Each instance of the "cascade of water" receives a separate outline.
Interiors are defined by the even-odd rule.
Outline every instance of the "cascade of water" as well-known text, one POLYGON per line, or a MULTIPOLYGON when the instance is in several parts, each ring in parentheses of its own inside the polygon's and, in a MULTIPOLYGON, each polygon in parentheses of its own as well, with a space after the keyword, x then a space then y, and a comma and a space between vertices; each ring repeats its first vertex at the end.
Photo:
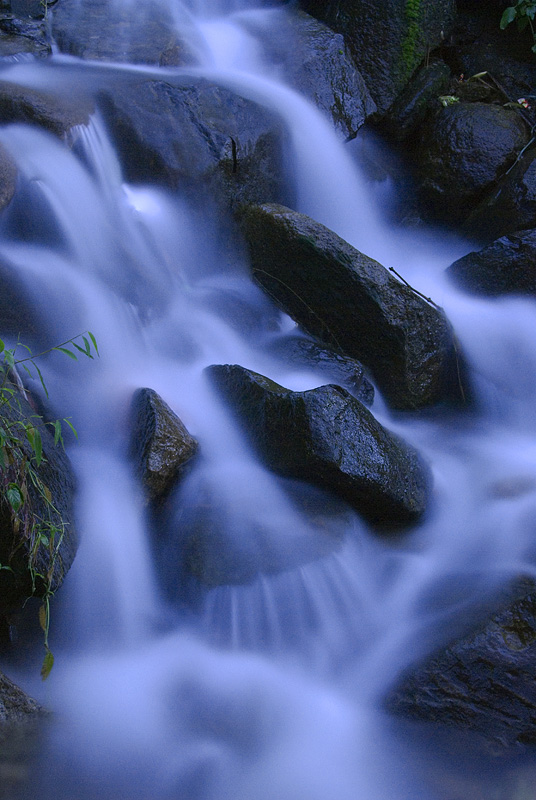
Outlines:
MULTIPOLYGON (((215 398, 201 371, 211 363, 239 363, 298 389, 326 382, 312 371, 291 377, 289 367, 261 351, 265 327, 289 324, 249 281, 246 269, 221 270, 215 222, 170 193, 124 183, 115 154, 99 119, 79 131, 72 152, 48 135, 18 124, 1 129, 0 141, 19 164, 26 201, 43 217, 30 241, 24 241, 16 208, 2 219, 0 255, 46 298, 52 334, 62 340, 88 327, 97 333, 102 358, 72 370, 53 355, 43 367, 51 396, 61 415, 75 414, 81 441, 71 452, 80 482, 78 511, 83 543, 67 588, 77 636, 68 627, 49 685, 49 699, 62 714, 40 768, 41 796, 48 798, 138 798, 219 800, 223 798, 376 800, 437 799, 404 762, 404 753, 377 708, 378 699, 400 671, 446 637, 466 611, 476 606, 509 575, 534 571, 531 535, 534 491, 508 502, 493 488, 510 480, 532 480, 536 470, 536 450, 531 412, 534 310, 530 302, 474 303, 451 289, 439 272, 468 246, 459 242, 416 239, 390 229, 371 202, 365 181, 326 120, 301 96, 264 71, 267 63, 259 41, 241 23, 246 0, 228 7, 216 0, 174 9, 182 27, 194 30, 205 64, 196 70, 158 70, 106 64, 85 66, 59 57, 50 65, 21 64, 6 68, 5 79, 36 85, 49 82, 127 80, 131 72, 185 82, 192 75, 207 77, 276 111, 284 118, 292 139, 298 209, 324 223, 365 252, 394 267, 447 309, 469 356, 488 413, 477 428, 453 431, 448 421, 396 419, 378 402, 373 409, 379 419, 417 445, 433 467, 436 497, 431 518, 405 543, 381 543, 352 512, 326 517, 338 544, 308 559, 293 552, 319 534, 287 486, 258 465, 228 413, 215 398), (143 385, 157 390, 201 442, 202 458, 177 495, 176 515, 197 498, 209 495, 218 513, 209 522, 229 546, 250 556, 261 539, 278 557, 292 551, 293 566, 277 574, 260 574, 242 586, 197 587, 197 603, 189 603, 187 580, 178 603, 161 596, 154 573, 148 523, 127 457, 131 391, 143 385), (224 297, 241 300, 256 320, 247 338, 231 324, 222 307, 224 297), (522 381, 512 353, 523 362, 522 381)), ((176 578, 172 554, 165 552, 163 571, 176 578)), ((22 679, 39 694, 31 677, 22 679)))

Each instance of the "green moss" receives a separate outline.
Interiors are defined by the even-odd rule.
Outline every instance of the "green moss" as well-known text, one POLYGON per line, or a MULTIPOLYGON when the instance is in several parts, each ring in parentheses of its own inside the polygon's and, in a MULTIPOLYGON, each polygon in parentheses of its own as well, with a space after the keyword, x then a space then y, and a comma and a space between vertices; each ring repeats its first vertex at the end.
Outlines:
POLYGON ((416 51, 416 47, 421 27, 420 23, 421 17, 421 0, 406 0, 405 11, 405 20, 407 24, 406 34, 402 44, 402 58, 404 75, 409 77, 417 63, 418 59, 416 51))

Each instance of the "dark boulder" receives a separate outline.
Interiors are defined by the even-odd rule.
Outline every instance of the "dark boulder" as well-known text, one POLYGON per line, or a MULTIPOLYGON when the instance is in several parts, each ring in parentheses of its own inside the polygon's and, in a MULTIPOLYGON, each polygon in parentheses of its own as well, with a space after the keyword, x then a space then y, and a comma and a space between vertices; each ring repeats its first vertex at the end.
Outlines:
POLYGON ((467 233, 488 242, 506 234, 536 227, 536 150, 532 148, 523 154, 489 195, 472 212, 464 224, 464 228, 467 233))
POLYGON ((293 392, 258 374, 236 365, 218 365, 207 368, 210 379, 231 404, 254 447, 268 466, 281 475, 307 481, 333 492, 348 502, 375 525, 396 526, 416 522, 425 512, 429 486, 429 475, 415 450, 380 425, 367 408, 341 387, 328 385, 304 392, 293 392))
POLYGON ((18 170, 10 156, 2 146, 0 146, 0 212, 9 204, 15 193, 18 170))
POLYGON ((100 102, 123 164, 126 179, 135 182, 159 183, 186 192, 204 190, 207 197, 227 208, 237 203, 279 198, 283 195, 284 177, 282 143, 284 139, 284 126, 277 116, 228 90, 200 79, 191 81, 185 86, 173 86, 164 81, 145 80, 111 89, 101 94, 100 102))
POLYGON ((310 333, 366 365, 391 406, 401 409, 417 409, 444 401, 459 401, 462 397, 459 360, 451 329, 442 311, 427 302, 398 280, 382 265, 353 248, 333 232, 308 217, 281 206, 266 204, 241 209, 240 222, 249 248, 254 278, 282 308, 310 333))
POLYGON ((19 122, 36 125, 45 129, 60 137, 64 136, 74 126, 87 124, 93 109, 92 103, 82 96, 75 101, 8 82, 0 82, 0 122, 4 123, 19 122))
MULTIPOLYGON (((5 58, 30 55, 37 58, 44 58, 51 55, 52 49, 47 36, 45 23, 41 20, 29 19, 27 14, 20 13, 20 16, 6 16, 0 19, 0 57, 5 58)), ((44 8, 43 4, 39 0, 35 0, 35 4, 40 8, 42 18, 44 8)), ((18 10, 12 13, 17 14, 18 10)))
POLYGON ((2 407, 2 424, 4 429, 10 427, 17 437, 20 457, 16 457, 0 471, 1 484, 0 501, 0 564, 11 568, 0 570, 0 614, 6 615, 20 608, 26 599, 33 594, 40 596, 47 591, 54 592, 59 588, 76 555, 77 543, 73 505, 75 486, 74 474, 70 462, 61 446, 54 443, 53 428, 47 425, 21 393, 17 391, 2 407), (42 462, 34 467, 37 483, 22 469, 23 459, 32 459, 33 450, 20 423, 31 423, 39 432, 42 443, 42 462), (17 515, 13 515, 7 496, 9 484, 18 484, 26 498, 17 515))
POLYGON ((172 66, 196 63, 195 55, 182 38, 178 36, 171 15, 166 15, 162 5, 147 3, 134 8, 124 4, 111 4, 103 0, 92 0, 82 3, 59 0, 50 13, 52 35, 60 51, 85 59, 172 66))
MULTIPOLYGON (((287 83, 313 102, 333 123, 341 135, 346 138, 353 138, 369 116, 376 111, 376 106, 365 83, 350 54, 342 36, 314 18, 295 8, 274 21, 269 29, 260 26, 253 31, 261 37, 271 61, 279 68, 287 83)), ((246 24, 251 28, 255 22, 254 18, 246 24)))
POLYGON ((37 702, 30 697, 4 674, 0 671, 0 741, 2 741, 2 730, 5 730, 4 723, 14 723, 23 722, 33 717, 42 715, 46 712, 37 702))
POLYGON ((162 498, 170 491, 187 464, 197 451, 197 442, 189 433, 179 418, 155 391, 144 388, 135 391, 132 402, 132 430, 130 452, 143 485, 148 501, 154 501, 162 498))
POLYGON ((496 755, 513 755, 536 744, 536 683, 534 679, 536 667, 536 594, 532 583, 520 590, 519 596, 474 632, 456 641, 433 657, 423 666, 417 667, 407 673, 386 699, 387 707, 394 713, 415 719, 437 723, 462 731, 474 731, 482 740, 482 747, 496 755))
POLYGON ((443 61, 435 61, 428 65, 423 66, 416 74, 396 99, 388 111, 382 118, 379 124, 380 131, 387 135, 390 140, 399 143, 407 143, 409 148, 420 147, 420 136, 412 139, 428 117, 437 109, 438 97, 446 94, 451 80, 451 73, 449 68, 443 61))
POLYGON ((300 0, 300 5, 307 11, 343 35, 357 65, 367 84, 380 112, 385 112, 409 80, 426 55, 444 40, 455 18, 457 4, 452 0, 439 0, 433 3, 426 3, 419 0, 327 0, 300 0))
POLYGON ((529 139, 529 133, 527 125, 517 110, 480 102, 471 103, 455 102, 440 110, 426 130, 419 151, 417 170, 417 177, 424 210, 427 215, 452 223, 463 223, 473 209, 508 171, 529 139))
POLYGON ((522 231, 502 237, 478 252, 472 252, 454 262, 446 271, 454 283, 470 292, 487 296, 495 296, 507 294, 523 294, 536 295, 536 230, 522 231))

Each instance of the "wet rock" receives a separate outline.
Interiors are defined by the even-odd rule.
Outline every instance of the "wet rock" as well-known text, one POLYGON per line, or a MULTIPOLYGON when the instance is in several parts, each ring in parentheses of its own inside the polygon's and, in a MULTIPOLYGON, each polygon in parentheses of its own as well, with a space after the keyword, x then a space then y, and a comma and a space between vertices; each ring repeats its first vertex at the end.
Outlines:
POLYGON ((127 4, 111 4, 105 0, 90 0, 82 3, 59 0, 50 13, 52 35, 60 51, 84 59, 175 66, 196 63, 195 53, 182 37, 177 34, 172 18, 165 13, 162 4, 140 3, 135 9, 127 4))
POLYGON ((2 471, 2 494, 0 498, 0 565, 9 566, 11 570, 0 570, 0 614, 6 614, 21 607, 28 596, 41 596, 47 588, 53 593, 58 589, 73 561, 78 545, 74 518, 73 503, 75 488, 75 478, 70 462, 61 446, 55 446, 52 430, 36 413, 35 408, 16 390, 9 403, 2 405, 2 421, 4 429, 10 425, 18 440, 20 449, 28 460, 32 457, 33 452, 25 433, 18 427, 21 421, 31 422, 41 435, 43 460, 35 470, 40 483, 37 487, 20 469, 20 457, 2 471), (9 483, 16 483, 28 495, 18 514, 19 522, 14 519, 5 493, 9 483))
POLYGON ((311 339, 300 336, 292 336, 279 337, 268 347, 268 351, 284 359, 286 363, 301 369, 309 368, 326 377, 326 382, 338 384, 345 388, 359 400, 366 405, 372 405, 374 398, 374 387, 367 378, 363 366, 357 361, 325 347, 311 339))
POLYGON ((419 152, 417 171, 423 207, 428 215, 450 222, 463 222, 478 202, 490 191, 514 163, 521 150, 528 143, 529 135, 527 126, 518 111, 497 105, 456 102, 440 110, 426 131, 419 152))
POLYGON ((15 194, 17 175, 17 169, 12 159, 2 146, 0 146, 0 212, 9 204, 15 194))
POLYGON ((284 177, 282 144, 285 131, 279 118, 252 102, 204 80, 195 80, 184 86, 173 86, 163 81, 145 81, 109 90, 101 95, 101 104, 119 151, 126 179, 135 182, 157 182, 184 192, 192 191, 196 197, 204 189, 207 198, 227 208, 251 198, 277 198, 284 194, 284 177))
POLYGON ((392 712, 416 719, 438 723, 461 730, 470 730, 480 735, 486 749, 497 755, 513 755, 536 744, 536 684, 534 677, 536 666, 536 596, 533 583, 528 583, 517 597, 474 632, 456 641, 438 653, 425 664, 408 672, 387 698, 387 706, 392 712))
POLYGON ((467 233, 488 242, 501 236, 524 229, 536 227, 536 150, 532 148, 522 155, 518 162, 512 167, 488 196, 472 212, 465 222, 464 228, 467 233))
POLYGON ((231 404, 254 447, 268 466, 279 474, 297 479, 309 481, 342 497, 374 524, 391 526, 404 525, 418 520, 425 511, 429 485, 428 473, 415 450, 380 425, 367 408, 341 387, 328 385, 304 392, 293 392, 258 374, 236 365, 216 365, 207 368, 210 379, 231 404))
MULTIPOLYGON (((438 97, 446 94, 451 78, 450 68, 443 62, 437 61, 421 68, 397 98, 381 121, 380 130, 387 135, 393 141, 399 143, 407 141, 414 135, 428 117, 437 109, 438 97)), ((416 142, 409 141, 408 146, 412 147, 416 142)))
POLYGON ((343 35, 357 65, 367 84, 380 112, 385 112, 408 81, 425 56, 444 40, 455 18, 457 4, 452 0, 439 0, 433 3, 416 2, 403 0, 314 0, 301 0, 300 5, 307 11, 343 35))
POLYGON ((282 308, 311 334, 365 365, 392 407, 403 409, 416 409, 446 401, 461 400, 460 365, 449 324, 441 310, 431 305, 393 277, 382 265, 356 250, 331 231, 308 217, 281 206, 266 204, 241 209, 240 223, 248 244, 254 278, 282 308))
MULTIPOLYGON (((37 21, 33 19, 20 19, 16 17, 0 17, 0 58, 9 58, 15 56, 30 56, 38 58, 50 57, 52 50, 47 35, 44 21, 37 21)), ((41 16, 44 8, 40 2, 41 16)))
POLYGON ((376 105, 345 44, 343 37, 309 15, 293 8, 291 12, 274 16, 270 30, 254 26, 254 19, 245 24, 257 34, 261 36, 270 60, 284 76, 286 82, 310 100, 333 121, 335 127, 344 138, 353 138, 369 116, 376 111, 376 105))
POLYGON ((536 294, 536 229, 511 234, 503 237, 477 252, 472 252, 454 262, 447 270, 447 274, 456 284, 470 292, 487 296, 495 296, 507 294, 536 294))
POLYGON ((45 713, 43 708, 14 683, 4 674, 0 671, 0 742, 2 737, 3 724, 7 722, 22 722, 37 715, 41 715, 45 713))
POLYGON ((184 470, 186 465, 196 453, 198 445, 196 440, 189 433, 179 418, 155 391, 145 388, 135 391, 132 402, 132 417, 133 421, 130 451, 137 470, 141 478, 148 501, 154 501, 160 499, 168 493, 184 470))
POLYGON ((6 82, 0 82, 0 119, 1 123, 21 122, 36 125, 45 129, 62 138, 74 126, 87 124, 93 109, 92 103, 83 97, 79 98, 76 102, 54 95, 6 82))

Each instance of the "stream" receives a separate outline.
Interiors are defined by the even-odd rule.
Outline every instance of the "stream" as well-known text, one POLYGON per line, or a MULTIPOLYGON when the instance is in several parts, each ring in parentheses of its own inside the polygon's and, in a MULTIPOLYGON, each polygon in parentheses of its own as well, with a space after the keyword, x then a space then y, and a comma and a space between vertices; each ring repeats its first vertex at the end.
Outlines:
POLYGON ((382 540, 355 511, 326 501, 320 528, 329 529, 334 545, 311 557, 308 544, 326 536, 302 509, 312 489, 275 476, 258 464, 231 415, 202 373, 210 364, 240 364, 300 392, 328 382, 326 377, 276 357, 273 341, 299 332, 252 281, 241 250, 228 257, 215 216, 178 192, 126 183, 104 121, 95 115, 70 148, 42 130, 18 123, 1 127, 0 142, 15 159, 20 172, 18 193, 0 221, 0 258, 15 266, 46 322, 48 340, 58 343, 89 329, 96 335, 101 357, 75 364, 56 352, 43 360, 42 368, 55 416, 72 417, 80 440, 67 446, 79 483, 76 508, 81 544, 76 561, 52 607, 51 644, 56 663, 46 683, 39 680, 39 666, 10 668, 8 674, 54 713, 24 797, 46 800, 421 800, 533 800, 536 770, 532 762, 496 765, 468 752, 454 754, 427 727, 389 717, 381 701, 405 669, 457 634, 503 585, 519 574, 535 575, 536 451, 536 304, 524 299, 475 300, 450 285, 443 271, 472 244, 440 231, 406 227, 388 218, 397 190, 390 180, 370 181, 361 165, 363 137, 345 145, 320 112, 288 85, 263 50, 262 31, 284 23, 290 8, 253 8, 248 1, 193 0, 172 10, 181 32, 192 36, 203 62, 194 68, 158 68, 79 60, 59 53, 45 61, 5 62, 1 79, 49 91, 98 92, 101 86, 142 74, 180 83, 202 76, 278 113, 288 129, 296 209, 322 222, 364 253, 397 270, 410 284, 445 309, 469 362, 478 412, 393 413, 377 389, 372 414, 422 452, 435 478, 432 508, 425 521, 403 537, 382 540), (168 530, 155 537, 128 454, 131 397, 140 386, 157 391, 200 442, 202 457, 174 494, 168 530), (258 534, 282 560, 292 551, 291 566, 243 584, 208 588, 179 572, 175 530, 200 496, 215 504, 219 536, 238 557, 255 549, 258 534), (533 489, 507 498, 494 491, 495 486, 522 481, 533 489), (247 331, 236 326, 236 312, 247 310, 247 331))

